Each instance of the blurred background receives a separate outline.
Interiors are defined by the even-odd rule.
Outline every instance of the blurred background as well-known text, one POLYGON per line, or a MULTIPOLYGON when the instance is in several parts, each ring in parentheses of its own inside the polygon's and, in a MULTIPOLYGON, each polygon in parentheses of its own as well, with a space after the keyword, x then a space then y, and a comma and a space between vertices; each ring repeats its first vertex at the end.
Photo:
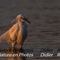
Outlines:
MULTIPOLYGON (((60 0, 0 0, 0 26, 3 26, 1 27, 6 26, 9 24, 10 24, 10 23, 18 14, 22 14, 29 18, 29 19, 31 22, 30 26, 29 24, 28 27, 28 37, 24 43, 23 47, 28 49, 32 49, 47 48, 60 48, 60 0)), ((6 31, 6 29, 5 31, 2 27, 2 29, 0 29, 1 34, 6 31)), ((4 46, 3 47, 7 45, 3 43, 0 44, 4 46)), ((46 59, 41 59, 44 60, 46 59)), ((32 58, 31 60, 33 60, 32 58)), ((47 58, 46 60, 48 60, 47 58)), ((55 58, 54 60, 56 60, 55 58)))

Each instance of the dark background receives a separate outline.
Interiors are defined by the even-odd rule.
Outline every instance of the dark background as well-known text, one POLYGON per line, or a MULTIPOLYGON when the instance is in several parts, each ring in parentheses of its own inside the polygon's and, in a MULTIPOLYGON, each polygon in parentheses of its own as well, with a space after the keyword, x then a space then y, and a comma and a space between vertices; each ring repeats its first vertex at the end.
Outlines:
MULTIPOLYGON (((33 49, 46 48, 60 48, 60 0, 0 0, 0 26, 4 26, 9 24, 17 15, 21 13, 22 14, 28 17, 29 17, 29 19, 31 22, 30 26, 29 24, 28 26, 28 30, 29 34, 28 32, 28 37, 24 43, 24 46, 22 47, 27 48, 33 49)), ((0 30, 1 32, 1 33, 6 31, 3 29, 0 30)), ((54 59, 52 60, 56 60, 58 59, 54 59)), ((41 59, 44 60, 46 59, 41 59)), ((48 60, 47 58, 46 60, 48 60)))

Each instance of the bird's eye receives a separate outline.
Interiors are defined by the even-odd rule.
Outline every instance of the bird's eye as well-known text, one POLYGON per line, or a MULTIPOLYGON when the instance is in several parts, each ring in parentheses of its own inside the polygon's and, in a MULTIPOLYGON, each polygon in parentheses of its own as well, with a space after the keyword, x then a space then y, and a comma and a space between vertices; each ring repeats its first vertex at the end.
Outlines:
POLYGON ((22 15, 21 18, 22 19, 23 19, 22 15))

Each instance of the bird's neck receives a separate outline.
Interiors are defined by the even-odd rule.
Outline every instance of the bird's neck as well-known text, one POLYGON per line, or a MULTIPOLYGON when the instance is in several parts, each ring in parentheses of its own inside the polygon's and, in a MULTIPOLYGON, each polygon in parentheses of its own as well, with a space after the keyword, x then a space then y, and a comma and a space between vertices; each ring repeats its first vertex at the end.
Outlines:
POLYGON ((22 26, 23 28, 22 23, 22 22, 18 20, 18 25, 19 31, 22 31, 22 26))

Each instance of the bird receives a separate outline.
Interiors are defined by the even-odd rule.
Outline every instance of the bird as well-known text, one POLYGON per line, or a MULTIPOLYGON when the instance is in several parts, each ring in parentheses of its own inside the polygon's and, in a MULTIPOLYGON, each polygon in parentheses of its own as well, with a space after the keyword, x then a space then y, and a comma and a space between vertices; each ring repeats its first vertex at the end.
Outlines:
POLYGON ((17 14, 15 21, 16 19, 16 23, 12 26, 4 33, 0 36, 0 43, 3 39, 4 40, 9 44, 12 46, 12 49, 13 51, 17 43, 17 47, 20 49, 22 49, 22 48, 24 41, 27 37, 27 32, 28 34, 27 29, 27 21, 30 25, 30 22, 27 18, 20 14, 18 16, 17 14))

